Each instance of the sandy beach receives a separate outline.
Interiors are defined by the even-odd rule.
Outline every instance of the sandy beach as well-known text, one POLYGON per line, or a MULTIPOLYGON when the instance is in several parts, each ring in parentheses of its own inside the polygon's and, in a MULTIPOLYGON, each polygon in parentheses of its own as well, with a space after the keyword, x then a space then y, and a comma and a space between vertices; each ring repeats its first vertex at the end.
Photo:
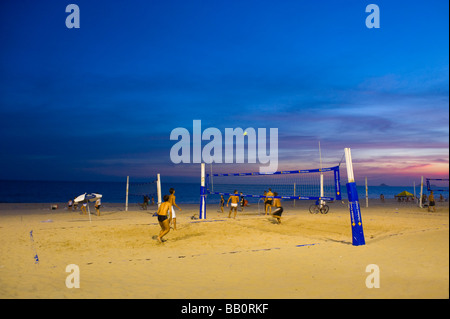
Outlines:
POLYGON ((280 225, 272 218, 258 214, 257 204, 239 212, 236 219, 228 219, 228 212, 220 213, 216 204, 207 204, 207 220, 202 221, 190 219, 194 214, 198 214, 198 205, 179 205, 183 210, 177 212, 177 231, 171 230, 162 244, 151 238, 160 231, 152 206, 146 211, 132 205, 127 213, 122 205, 105 203, 100 216, 81 215, 79 211, 67 211, 62 203, 57 210, 50 210, 51 204, 0 204, 0 298, 191 298, 266 298, 270 299, 315 298, 449 298, 449 202, 437 203, 437 212, 431 213, 411 203, 371 200, 367 209, 361 200, 366 246, 352 246, 349 211, 346 205, 340 202, 330 203, 330 212, 325 215, 308 213, 309 202, 284 203, 285 211, 280 225), (71 273, 65 271, 69 264, 78 265, 80 273, 80 288, 66 288, 66 279, 71 273), (378 265, 380 288, 366 287, 366 279, 373 272, 366 272, 366 267, 373 264, 378 265), (39 262, 35 263, 34 255, 38 254, 39 262))

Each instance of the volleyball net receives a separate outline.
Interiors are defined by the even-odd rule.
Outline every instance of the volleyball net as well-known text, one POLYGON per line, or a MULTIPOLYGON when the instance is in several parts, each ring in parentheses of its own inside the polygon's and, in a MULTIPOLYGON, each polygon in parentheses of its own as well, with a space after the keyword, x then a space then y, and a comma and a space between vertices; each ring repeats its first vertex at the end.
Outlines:
POLYGON ((249 173, 211 174, 206 174, 206 194, 230 196, 236 190, 248 199, 254 198, 257 199, 265 197, 264 192, 270 190, 277 193, 276 198, 298 200, 323 200, 328 201, 341 200, 340 179, 339 166, 335 166, 327 168, 304 170, 278 171, 270 174, 257 172, 249 173))
POLYGON ((140 200, 145 196, 149 197, 150 198, 154 197, 155 199, 157 196, 157 185, 156 187, 157 182, 155 179, 154 181, 148 182, 130 182, 129 185, 129 191, 128 196, 136 199, 140 200))
POLYGON ((161 187, 160 174, 157 174, 156 178, 147 182, 130 182, 129 177, 127 177, 126 194, 126 198, 125 203, 126 207, 125 210, 128 210, 128 203, 157 203, 158 207, 161 202, 161 187))
POLYGON ((426 178, 426 184, 428 193, 429 192, 433 191, 434 192, 449 192, 449 179, 440 179, 426 178))
MULTIPOLYGON (((332 167, 307 170, 279 171, 274 173, 243 173, 221 174, 206 174, 205 164, 201 163, 201 172, 200 201, 199 219, 206 219, 206 197, 209 195, 221 195, 228 196, 238 191, 239 195, 248 198, 264 198, 268 196, 263 193, 270 190, 277 196, 269 196, 272 198, 299 200, 319 200, 323 201, 342 200, 342 196, 340 186, 340 173, 339 169, 340 165, 332 167)), ((365 241, 358 194, 354 176, 353 165, 350 148, 345 148, 343 158, 345 157, 346 176, 348 181, 346 185, 352 232, 352 245, 356 246, 365 245, 365 241)))

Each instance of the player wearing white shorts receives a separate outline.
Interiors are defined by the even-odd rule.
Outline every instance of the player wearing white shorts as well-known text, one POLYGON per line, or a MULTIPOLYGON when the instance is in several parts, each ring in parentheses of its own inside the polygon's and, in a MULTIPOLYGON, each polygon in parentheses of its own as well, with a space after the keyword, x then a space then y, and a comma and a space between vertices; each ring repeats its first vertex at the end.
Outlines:
POLYGON ((230 201, 231 199, 231 205, 228 218, 230 218, 232 210, 234 210, 234 218, 236 218, 237 213, 237 209, 239 201, 240 197, 239 199, 238 191, 236 190, 234 191, 234 195, 230 195, 230 196, 227 202, 227 208, 230 201))
POLYGON ((175 190, 174 188, 170 188, 169 191, 170 195, 169 196, 169 203, 172 205, 171 210, 171 215, 169 219, 169 223, 170 225, 173 221, 173 229, 176 230, 177 230, 176 225, 176 216, 174 208, 175 205, 180 211, 182 210, 175 202, 175 190))

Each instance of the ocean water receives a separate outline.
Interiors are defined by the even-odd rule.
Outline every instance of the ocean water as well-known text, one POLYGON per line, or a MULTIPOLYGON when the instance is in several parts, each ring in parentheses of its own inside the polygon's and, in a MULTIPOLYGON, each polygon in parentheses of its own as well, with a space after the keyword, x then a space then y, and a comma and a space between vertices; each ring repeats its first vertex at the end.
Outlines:
MULTIPOLYGON (((105 203, 125 203, 126 195, 126 182, 88 182, 48 181, 4 181, 3 179, 0 183, 0 203, 64 203, 84 193, 99 193, 103 195, 102 200, 105 203)), ((190 183, 175 183, 167 184, 161 183, 162 194, 168 194, 171 187, 175 188, 176 192, 177 203, 198 203, 200 196, 200 184, 190 183)), ((145 184, 130 184, 128 197, 129 203, 143 203, 143 194, 148 194, 157 201, 156 190, 156 185, 151 183, 145 184)))
MULTIPOLYGON (((75 182, 53 181, 3 181, 0 181, 0 203, 63 203, 80 195, 86 193, 99 193, 103 195, 102 201, 106 203, 125 203, 126 193, 126 182, 75 182)), ((162 194, 169 194, 169 188, 174 187, 176 192, 177 203, 181 203, 192 204, 199 203, 200 195, 200 185, 197 183, 176 183, 166 184, 163 182, 161 186, 162 190, 162 194)), ((386 199, 393 198, 397 194, 405 190, 411 193, 415 193, 413 186, 368 186, 368 197, 371 199, 379 198, 382 193, 386 199)), ((141 203, 143 200, 143 194, 153 194, 156 202, 156 188, 155 184, 147 183, 149 184, 130 184, 129 193, 129 203, 141 203)), ((365 198, 365 186, 357 186, 360 199, 365 198)), ((220 195, 209 195, 207 201, 210 202, 219 202, 220 195)), ((437 196, 442 193, 445 198, 449 198, 448 187, 446 187, 446 192, 435 192, 437 196)), ((346 199, 346 187, 344 183, 341 187, 343 195, 343 199, 346 199)), ((419 195, 420 187, 416 187, 416 194, 419 195)), ((250 198, 250 202, 259 200, 250 198)), ((424 193, 428 193, 425 187, 424 188, 424 193)))

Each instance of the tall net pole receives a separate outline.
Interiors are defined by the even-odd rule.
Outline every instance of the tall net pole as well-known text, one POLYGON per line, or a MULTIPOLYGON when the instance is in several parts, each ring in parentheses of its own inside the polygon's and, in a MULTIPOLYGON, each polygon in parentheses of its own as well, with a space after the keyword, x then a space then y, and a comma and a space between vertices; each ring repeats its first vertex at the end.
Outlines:
POLYGON ((129 176, 127 176, 126 191, 126 198, 125 207, 125 211, 128 211, 128 203, 129 187, 129 176))
POLYGON ((345 154, 347 170, 348 181, 347 186, 347 190, 349 203, 349 207, 351 219, 352 233, 352 243, 354 246, 365 245, 365 241, 362 223, 361 212, 357 190, 354 175, 350 148, 344 148, 345 154))
POLYGON ((423 194, 423 176, 421 176, 421 182, 420 191, 419 206, 421 208, 423 208, 423 200, 422 202, 423 194))
POLYGON ((206 180, 205 163, 201 163, 201 178, 200 197, 200 202, 199 219, 206 219, 206 193, 207 195, 206 188, 206 180))
POLYGON ((160 174, 157 174, 157 199, 158 209, 159 207, 160 206, 162 202, 161 189, 161 183, 160 174))

